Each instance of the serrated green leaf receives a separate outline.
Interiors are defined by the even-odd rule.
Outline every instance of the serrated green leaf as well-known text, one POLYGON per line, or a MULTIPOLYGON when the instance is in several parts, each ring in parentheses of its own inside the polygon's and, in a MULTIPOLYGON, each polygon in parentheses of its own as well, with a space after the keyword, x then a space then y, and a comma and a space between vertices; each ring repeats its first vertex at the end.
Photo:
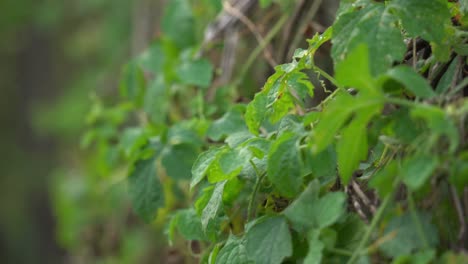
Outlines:
POLYGON ((338 192, 334 192, 328 193, 322 197, 318 198, 318 181, 313 181, 309 185, 293 203, 287 207, 284 211, 285 216, 293 223, 293 227, 300 232, 312 228, 320 229, 331 225, 337 221, 345 211, 345 205, 346 197, 344 193, 338 192))
POLYGON ((447 7, 446 1, 442 0, 426 0, 422 1, 418 0, 395 0, 390 3, 390 8, 396 11, 397 16, 400 18, 404 29, 413 37, 421 36, 425 40, 437 42, 442 42, 444 38, 446 29, 451 23, 450 19, 451 19, 450 13, 447 7))
POLYGON ((247 128, 243 119, 242 114, 239 109, 232 109, 226 113, 219 119, 213 122, 209 128, 207 132, 207 136, 213 140, 217 141, 228 135, 239 132, 247 131, 247 128))
POLYGON ((256 264, 280 264, 287 257, 291 256, 293 251, 292 246, 292 239, 286 220, 282 217, 269 217, 256 222, 246 233, 246 250, 248 258, 256 264))
POLYGON ((176 216, 176 224, 178 232, 187 240, 206 240, 206 237, 203 231, 202 226, 200 219, 196 213, 194 209, 184 209, 178 211, 176 216))
POLYGON ((145 160, 140 160, 136 162, 132 171, 127 179, 128 185, 128 189, 134 210, 137 214, 140 217, 147 222, 151 222, 155 217, 157 213, 157 209, 164 205, 164 195, 161 183, 159 181, 155 165, 155 157, 145 160))
POLYGON ((221 148, 212 148, 200 154, 194 163, 192 169, 191 168, 192 175, 192 179, 190 185, 191 189, 192 188, 196 185, 204 178, 210 167, 212 163, 216 158, 216 157, 221 150, 221 148))
POLYGON ((252 102, 250 102, 246 109, 245 120, 250 132, 255 135, 259 135, 259 129, 265 118, 267 109, 267 97, 265 93, 260 92, 256 94, 252 102))
POLYGON ((431 217, 426 213, 415 212, 418 224, 414 220, 414 216, 412 212, 408 212, 401 216, 392 218, 385 229, 384 236, 390 233, 395 233, 394 238, 383 243, 379 247, 384 254, 390 257, 396 257, 400 255, 406 255, 411 253, 415 250, 426 248, 425 242, 422 240, 421 235, 425 235, 425 239, 430 247, 436 246, 438 243, 438 235, 436 227, 431 224, 431 217), (418 231, 422 228, 421 233, 418 231))
POLYGON ((242 130, 244 131, 235 132, 228 135, 225 140, 229 147, 234 148, 235 148, 244 143, 247 141, 248 141, 254 137, 248 130, 242 130))
MULTIPOLYGON (((373 59, 368 62, 373 76, 383 73, 396 61, 401 61, 406 51, 406 47, 404 43, 402 34, 397 24, 397 19, 383 3, 371 3, 357 11, 354 10, 340 15, 333 27, 332 50, 332 56, 336 64, 345 59, 348 53, 357 47, 360 43, 365 43, 369 50, 369 57, 373 59)), ((358 76, 347 76, 350 78, 355 78, 358 76)), ((366 69, 366 73, 370 70, 366 69)), ((361 71, 358 75, 362 74, 361 71)))
POLYGON ((407 90, 411 91, 415 95, 421 98, 425 99, 434 97, 436 94, 432 89, 428 82, 421 76, 410 67, 405 65, 402 65, 395 67, 388 71, 386 75, 395 80, 403 84, 407 90))
POLYGON ((221 152, 217 154, 216 159, 210 167, 208 175, 208 180, 212 183, 230 179, 236 176, 241 172, 243 168, 246 163, 250 158, 248 151, 242 150, 226 149, 221 152))
POLYGON ((195 23, 193 15, 190 4, 188 0, 170 0, 165 7, 161 25, 162 30, 165 36, 169 37, 176 45, 180 49, 189 47, 195 44, 195 23))
POLYGON ((204 59, 189 61, 185 61, 181 64, 177 70, 177 75, 180 80, 183 84, 199 86, 203 88, 206 88, 210 86, 212 80, 213 70, 213 66, 209 61, 204 59))
POLYGON ((223 181, 217 183, 215 188, 209 201, 205 208, 203 210, 201 220, 202 226, 205 231, 210 221, 216 217, 222 205, 222 200, 224 189, 225 186, 227 181, 223 181))
POLYGON ((429 249, 427 250, 419 251, 419 252, 411 254, 412 255, 402 255, 396 258, 392 263, 393 264, 428 264, 435 259, 436 253, 434 249, 429 249))
POLYGON ((401 174, 403 182, 413 191, 418 190, 431 176, 438 165, 438 161, 437 157, 432 156, 425 154, 416 154, 416 155, 405 159, 401 167, 401 174))
POLYGON ((339 93, 324 109, 321 115, 319 122, 312 132, 313 138, 312 149, 314 153, 318 153, 322 151, 326 148, 333 142, 335 137, 340 129, 351 116, 354 112, 358 112, 362 109, 371 109, 383 107, 383 99, 379 97, 361 97, 359 96, 353 97, 346 93, 339 93))
POLYGON ((367 126, 371 118, 381 111, 381 106, 376 104, 366 108, 361 109, 356 115, 349 125, 342 130, 341 137, 337 145, 337 154, 338 168, 342 182, 346 185, 348 184, 355 170, 359 167, 359 163, 366 160, 368 151, 367 132, 367 126))
POLYGON ((164 167, 168 176, 174 179, 179 180, 185 180, 191 178, 191 170, 192 166, 197 158, 198 154, 198 149, 192 145, 186 144, 178 144, 176 145, 167 145, 162 152, 161 163, 164 167))
POLYGON ((245 239, 235 237, 234 235, 230 235, 228 240, 221 250, 220 250, 216 259, 216 264, 247 264, 251 262, 248 259, 246 250, 245 245, 245 239))
POLYGON ((300 189, 303 180, 301 176, 302 168, 303 164, 300 158, 300 153, 297 144, 297 137, 292 133, 285 133, 274 142, 271 147, 268 155, 267 174, 268 178, 274 185, 281 195, 288 197, 293 197, 300 189))
POLYGON ((336 70, 336 79, 342 86, 347 87, 351 87, 357 89, 362 93, 369 95, 376 96, 380 96, 380 90, 376 87, 376 83, 372 77, 370 73, 369 62, 369 56, 367 46, 363 44, 361 44, 351 51, 347 57, 341 62, 337 63, 336 70))
POLYGON ((306 164, 310 165, 311 172, 315 177, 329 179, 336 177, 336 167, 337 161, 335 149, 331 146, 317 154, 311 153, 307 156, 310 156, 306 164))

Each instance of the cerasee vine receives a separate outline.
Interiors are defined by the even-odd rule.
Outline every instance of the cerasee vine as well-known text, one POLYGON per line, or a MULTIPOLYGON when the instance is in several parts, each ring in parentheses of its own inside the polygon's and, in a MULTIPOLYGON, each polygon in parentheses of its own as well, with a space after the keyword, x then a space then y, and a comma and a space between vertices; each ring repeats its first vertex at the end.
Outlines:
MULTIPOLYGON (((147 53, 131 62, 126 69, 122 89, 127 99, 122 105, 129 104, 127 112, 136 111, 144 121, 138 126, 125 129, 118 141, 131 165, 128 178, 128 188, 135 213, 148 222, 167 222, 167 235, 174 244, 183 239, 200 245, 201 254, 197 261, 204 263, 466 263, 468 199, 467 98, 468 4, 464 1, 426 0, 359 1, 342 0, 335 23, 324 32, 308 40, 309 48, 295 51, 291 62, 277 66, 262 88, 248 104, 232 104, 224 108, 206 99, 212 84, 213 66, 207 59, 199 58, 192 45, 185 45, 173 32, 156 41, 147 53), (327 79, 336 89, 321 103, 312 107, 309 103, 316 88, 309 78, 316 73, 327 79), (314 56, 320 47, 331 42, 335 73, 328 73, 315 65, 314 56), (142 69, 155 73, 155 77, 145 78, 142 69), (191 106, 182 98, 196 98, 191 106), (178 111, 172 111, 168 104, 176 104, 178 111), (179 51, 174 51, 170 45, 179 45, 179 51), (177 201, 174 192, 185 198, 177 201)), ((255 59, 269 43, 288 18, 283 15, 258 47, 254 50, 232 87, 240 86, 255 59)), ((187 5, 186 1, 175 1, 171 5, 187 5)))

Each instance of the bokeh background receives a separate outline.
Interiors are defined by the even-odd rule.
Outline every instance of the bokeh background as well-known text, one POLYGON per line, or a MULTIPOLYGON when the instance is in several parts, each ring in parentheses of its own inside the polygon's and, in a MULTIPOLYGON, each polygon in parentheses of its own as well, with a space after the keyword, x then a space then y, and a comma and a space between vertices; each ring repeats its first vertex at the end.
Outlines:
POLYGON ((69 223, 59 223, 56 215, 68 213, 54 211, 58 186, 65 181, 75 180, 76 184, 68 184, 78 200, 85 191, 82 174, 92 173, 86 151, 80 148, 80 139, 83 133, 86 115, 90 108, 92 96, 96 93, 112 98, 122 63, 145 46, 153 33, 149 27, 151 22, 145 20, 157 18, 159 9, 155 1, 101 0, 1 0, 0 5, 0 157, 0 258, 2 263, 59 263, 64 261, 67 255, 64 245, 73 246, 72 235, 68 237, 59 231, 60 227, 72 230, 72 224, 80 225, 80 220, 90 212, 68 212, 69 223), (135 32, 135 27, 147 32, 135 32))
MULTIPOLYGON (((90 150, 83 147, 83 138, 93 113, 121 123, 122 114, 118 107, 104 111, 102 106, 117 103, 120 74, 125 63, 145 50, 159 34, 159 23, 167 0, 0 0, 0 201, 0 263, 181 263, 176 253, 169 248, 162 230, 144 224, 132 214, 122 179, 126 176, 126 166, 110 172, 109 164, 117 161, 116 154, 102 145, 90 150), (108 161, 102 162, 103 155, 108 161)), ((220 0, 192 0, 197 26, 197 38, 202 39, 205 26, 216 17, 223 5, 220 0)), ((243 92, 247 97, 256 92, 272 71, 261 57, 249 80, 249 90, 243 92)), ((324 1, 317 19, 322 27, 332 24, 338 1, 324 1)), ((241 48, 248 51, 259 43, 244 28, 241 48)), ((322 68, 331 69, 330 59, 319 53, 317 60, 322 68)), ((308 32, 298 43, 306 44, 305 39, 314 33, 308 32)), ((280 56, 279 64, 288 58, 280 56)), ((269 22, 262 26, 270 27, 269 22)))

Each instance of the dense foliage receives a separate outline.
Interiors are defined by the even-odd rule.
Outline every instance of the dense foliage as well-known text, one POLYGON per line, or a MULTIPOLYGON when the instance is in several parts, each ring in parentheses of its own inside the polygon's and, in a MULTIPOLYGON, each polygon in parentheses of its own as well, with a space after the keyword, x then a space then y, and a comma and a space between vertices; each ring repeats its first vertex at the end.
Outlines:
MULTIPOLYGON (((197 35, 200 30, 194 20, 196 10, 185 0, 169 1, 162 20, 161 34, 148 50, 125 65, 120 86, 123 101, 114 107, 106 107, 97 100, 87 120, 92 127, 82 143, 97 145, 103 173, 118 175, 101 181, 119 181, 123 175, 117 172, 124 162, 130 166, 125 181, 134 212, 142 219, 157 226, 164 224, 170 244, 201 263, 461 263, 468 262, 466 232, 468 167, 467 131, 468 127, 467 73, 468 37, 468 2, 442 0, 342 1, 334 25, 308 40, 308 48, 296 50, 291 61, 277 66, 262 88, 249 103, 234 103, 251 63, 249 58, 234 81, 216 89, 212 79, 220 74, 209 59, 201 57, 207 47, 197 35), (330 43, 335 72, 331 74, 316 66, 314 58, 319 49, 330 43), (330 94, 318 104, 310 105, 316 89, 324 89, 330 94), (319 76, 321 88, 311 82, 311 75, 319 76)), ((265 41, 286 21, 281 17, 271 29, 265 41)), ((260 1, 264 8, 270 7, 272 1, 260 1)), ((287 18, 288 4, 282 6, 287 18)))

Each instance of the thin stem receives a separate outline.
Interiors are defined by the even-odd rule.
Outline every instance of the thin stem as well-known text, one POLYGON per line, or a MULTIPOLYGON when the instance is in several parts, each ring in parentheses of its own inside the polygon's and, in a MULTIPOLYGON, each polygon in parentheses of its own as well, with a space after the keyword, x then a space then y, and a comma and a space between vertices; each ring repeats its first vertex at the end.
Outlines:
POLYGON ((338 255, 346 256, 351 257, 353 254, 353 252, 345 249, 334 248, 330 248, 326 250, 330 251, 328 252, 334 253, 338 255))
POLYGON ((329 81, 335 86, 338 88, 337 90, 343 89, 333 77, 326 72, 320 68, 314 65, 313 66, 313 70, 317 72, 324 77, 329 81))
POLYGON ((234 83, 234 86, 237 86, 242 82, 246 75, 249 70, 258 56, 263 50, 279 32, 282 27, 286 22, 289 17, 290 16, 286 13, 282 15, 282 16, 265 37, 263 42, 255 48, 248 58, 238 77, 234 83))
POLYGON ((415 107, 421 104, 418 103, 415 103, 415 102, 403 99, 392 97, 387 97, 386 100, 387 102, 392 103, 398 105, 410 107, 415 107))
POLYGON ((353 254, 347 263, 350 264, 354 263, 360 255, 367 243, 372 233, 376 227, 381 218, 393 195, 393 193, 391 193, 384 199, 381 205, 373 218, 369 228, 367 230, 360 242, 357 249, 353 252, 353 254))
POLYGON ((254 162, 251 160, 249 160, 250 163, 254 169, 255 172, 257 176, 257 180, 248 205, 248 209, 247 222, 249 222, 251 218, 254 214, 254 210, 253 205, 258 191, 261 183, 266 174, 267 173, 260 174, 258 169, 254 162))

